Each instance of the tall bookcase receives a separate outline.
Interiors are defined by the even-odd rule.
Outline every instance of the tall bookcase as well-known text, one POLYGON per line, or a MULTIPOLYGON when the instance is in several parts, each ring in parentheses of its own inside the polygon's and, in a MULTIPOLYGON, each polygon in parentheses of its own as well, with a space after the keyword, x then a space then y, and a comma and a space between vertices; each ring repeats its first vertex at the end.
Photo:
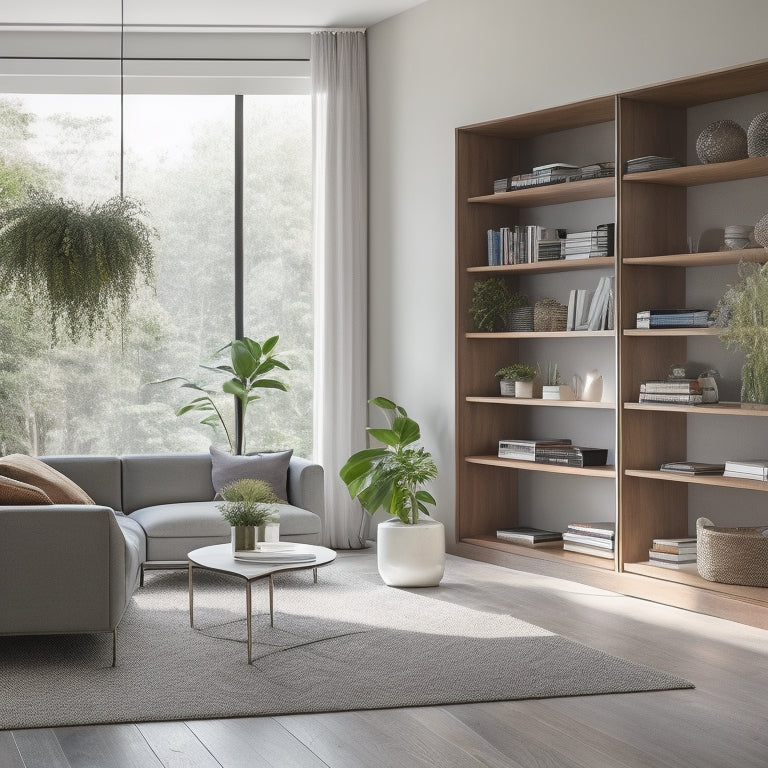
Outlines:
POLYGON ((739 355, 724 351, 715 329, 636 330, 635 317, 639 309, 712 305, 737 278, 739 261, 768 261, 765 249, 734 251, 707 250, 709 233, 730 223, 753 223, 768 211, 768 156, 702 166, 695 155, 696 136, 712 120, 733 118, 745 125, 754 114, 768 110, 768 60, 739 67, 456 129, 456 548, 458 554, 545 572, 549 563, 553 573, 768 628, 768 589, 718 584, 700 578, 694 568, 664 569, 647 564, 652 538, 689 535, 698 515, 722 525, 768 524, 765 502, 768 483, 723 477, 690 477, 659 472, 662 462, 677 460, 719 461, 768 453, 768 411, 748 410, 738 404, 739 355), (616 286, 616 331, 475 333, 469 312, 475 280, 497 275, 535 301, 548 295, 566 304, 571 288, 593 288, 601 275, 613 275, 616 286), (587 229, 615 220, 615 257, 487 267, 486 230, 521 224, 587 229), (607 382, 601 403, 500 398, 494 371, 515 361, 546 363, 551 360, 578 374, 597 367, 607 382), (497 540, 496 528, 520 525, 560 529, 577 520, 608 520, 617 523, 616 551, 613 561, 551 548, 531 549, 497 540), (698 363, 721 371, 721 402, 712 406, 668 406, 637 403, 641 381, 665 377, 671 363, 698 363), (570 436, 577 444, 609 448, 609 466, 580 469, 498 459, 499 439, 570 436), (553 162, 589 163, 615 160, 617 178, 587 180, 491 195, 494 179, 529 171, 534 165, 553 162), (688 163, 684 167, 624 175, 625 161, 646 155, 674 156, 688 163), (697 252, 688 252, 690 235, 702 243, 697 252))

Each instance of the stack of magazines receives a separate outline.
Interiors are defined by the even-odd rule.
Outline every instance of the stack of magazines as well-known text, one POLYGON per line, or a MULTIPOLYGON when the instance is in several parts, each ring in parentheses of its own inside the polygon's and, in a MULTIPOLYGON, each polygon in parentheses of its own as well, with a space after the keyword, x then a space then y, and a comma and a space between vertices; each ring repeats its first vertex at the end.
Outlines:
POLYGON ((703 403, 703 397, 700 384, 698 379, 670 379, 666 380, 650 380, 640 384, 639 403, 671 403, 681 405, 697 405, 703 403))
POLYGON ((675 158, 659 156, 644 156, 626 161, 625 172, 628 174, 682 166, 685 164, 675 158))
POLYGON ((506 192, 533 187, 589 179, 611 177, 615 176, 615 164, 611 161, 605 161, 582 166, 559 162, 535 167, 528 173, 519 174, 500 179, 494 180, 494 194, 506 192))
POLYGON ((568 525, 568 529, 563 535, 563 550, 596 556, 608 559, 614 559, 615 523, 611 522, 584 522, 582 523, 572 523, 568 525))
POLYGON ((708 327, 710 311, 701 309, 694 310, 684 309, 657 309, 653 310, 644 310, 637 312, 636 321, 636 328, 641 329, 668 328, 708 327))

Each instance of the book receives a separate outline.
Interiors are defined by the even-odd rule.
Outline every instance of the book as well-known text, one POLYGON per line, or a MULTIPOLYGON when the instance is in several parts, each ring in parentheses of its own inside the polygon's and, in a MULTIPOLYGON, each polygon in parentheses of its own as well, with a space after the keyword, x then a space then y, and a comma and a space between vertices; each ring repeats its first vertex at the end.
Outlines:
POLYGON ((524 526, 500 529, 496 531, 497 538, 514 543, 530 546, 558 543, 562 541, 562 533, 555 531, 524 526))
POLYGON ((499 440, 498 457, 522 460, 535 461, 537 449, 543 446, 558 447, 565 447, 571 445, 571 440, 567 438, 553 438, 548 439, 543 439, 523 440, 515 439, 499 440))
POLYGON ((613 550, 614 546, 614 541, 612 538, 608 538, 593 536, 566 531, 562 535, 562 540, 574 543, 586 544, 591 546, 595 546, 600 548, 613 550))
POLYGON ((535 449, 535 461, 541 463, 562 465, 575 467, 604 466, 607 462, 607 449, 578 446, 565 446, 561 447, 553 446, 543 446, 535 449))
POLYGON ((641 329, 664 328, 697 327, 708 327, 709 311, 700 309, 696 310, 680 309, 660 309, 658 310, 644 310, 636 313, 636 328, 641 329))
POLYGON ((688 562, 680 562, 666 561, 657 559, 649 560, 649 564, 654 566, 673 569, 688 570, 695 573, 696 571, 696 561, 688 562))
POLYGON ((653 560, 671 562, 696 562, 696 552, 678 553, 670 553, 652 549, 649 552, 649 560, 653 560))
POLYGON ((691 462, 685 461, 683 462, 669 462, 665 463, 660 466, 660 471, 693 475, 722 475, 725 469, 725 464, 698 462, 691 462))
POLYGON ((638 403, 660 403, 686 405, 698 405, 703 403, 703 396, 699 394, 671 393, 640 393, 638 403))
POLYGON ((579 169, 579 166, 571 164, 559 162, 553 163, 533 167, 532 172, 535 174, 541 174, 555 170, 572 172, 573 171, 579 169))
POLYGON ((593 546, 571 542, 563 541, 563 550, 583 554, 592 555, 608 559, 613 559, 614 555, 613 551, 593 546))
POLYGON ((585 534, 596 537, 615 538, 615 522, 606 522, 598 521, 596 522, 581 522, 569 523, 567 527, 569 531, 585 534))
POLYGON ((641 383, 640 388, 640 392, 649 393, 676 393, 701 394, 701 386, 698 379, 669 379, 667 380, 651 380, 641 383))
POLYGON ((745 476, 763 480, 768 479, 768 459, 752 459, 748 460, 726 460, 723 473, 727 476, 745 476))

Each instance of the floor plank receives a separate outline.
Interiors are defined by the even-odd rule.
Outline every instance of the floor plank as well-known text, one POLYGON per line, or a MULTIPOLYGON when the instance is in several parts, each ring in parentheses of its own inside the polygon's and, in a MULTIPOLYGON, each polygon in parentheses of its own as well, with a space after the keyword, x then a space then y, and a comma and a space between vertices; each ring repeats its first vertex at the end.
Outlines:
MULTIPOLYGON (((37 729, 33 730, 14 731, 14 737, 25 768, 71 768, 70 764, 63 752, 54 730, 50 729, 37 729)), ((0 758, 0 765, 4 766, 5 762, 0 758)))
POLYGON ((242 718, 223 720, 192 721, 188 723, 190 729, 224 768, 326 768, 326 764, 314 754, 311 748, 297 739, 274 719, 266 718, 242 718))
POLYGON ((162 763, 152 751, 136 725, 120 724, 55 728, 54 732, 61 746, 62 751, 72 768, 163 768, 162 763))
POLYGON ((200 741, 186 723, 175 722, 138 723, 138 728, 147 743, 165 768, 221 768, 221 764, 200 741))
POLYGON ((12 732, 4 731, 0 731, 0 765, 4 768, 24 768, 24 763, 21 757, 12 732))

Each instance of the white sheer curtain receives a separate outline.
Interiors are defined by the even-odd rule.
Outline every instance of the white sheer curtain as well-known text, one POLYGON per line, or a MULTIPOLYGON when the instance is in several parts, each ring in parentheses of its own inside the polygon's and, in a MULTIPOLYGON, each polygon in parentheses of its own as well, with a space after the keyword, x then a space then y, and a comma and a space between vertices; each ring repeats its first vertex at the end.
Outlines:
POLYGON ((312 33, 311 46, 314 165, 315 348, 314 457, 325 468, 325 509, 324 544, 336 548, 358 548, 366 546, 369 518, 357 501, 352 500, 337 473, 352 453, 366 447, 367 387, 367 133, 366 40, 364 32, 322 32, 312 33))

